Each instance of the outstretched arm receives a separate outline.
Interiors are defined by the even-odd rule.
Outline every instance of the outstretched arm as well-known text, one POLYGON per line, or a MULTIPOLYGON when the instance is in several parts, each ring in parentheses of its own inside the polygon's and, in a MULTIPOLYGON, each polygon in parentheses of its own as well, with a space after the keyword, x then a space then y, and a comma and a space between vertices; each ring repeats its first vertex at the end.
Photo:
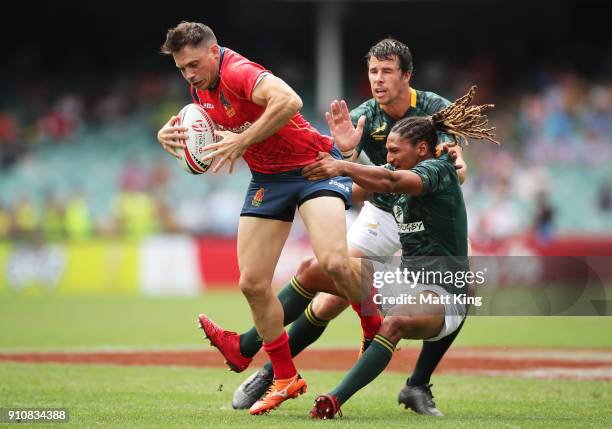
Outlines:
POLYGON ((367 166, 350 162, 336 160, 328 154, 323 152, 319 152, 317 162, 303 168, 303 175, 313 181, 338 176, 348 176, 352 178, 356 184, 368 191, 384 193, 398 193, 412 195, 420 195, 423 190, 423 182, 420 176, 413 172, 408 170, 400 170, 392 171, 383 167, 371 166, 367 166))

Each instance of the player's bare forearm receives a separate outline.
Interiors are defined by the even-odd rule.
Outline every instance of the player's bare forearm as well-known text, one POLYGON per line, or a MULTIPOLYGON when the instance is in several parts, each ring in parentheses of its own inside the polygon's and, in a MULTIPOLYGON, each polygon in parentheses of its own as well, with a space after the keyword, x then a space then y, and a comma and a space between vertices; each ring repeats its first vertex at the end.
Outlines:
POLYGON ((392 171, 383 167, 373 166, 367 166, 359 164, 342 161, 342 166, 340 170, 342 174, 351 177, 356 184, 368 191, 383 193, 397 193, 413 195, 417 195, 421 193, 423 188, 422 179, 416 173, 405 170, 400 170, 392 171))
POLYGON ((367 191, 383 193, 401 193, 411 195, 418 195, 422 192, 423 184, 421 177, 412 171, 406 170, 398 170, 392 171, 383 167, 371 166, 366 166, 352 162, 336 160, 329 153, 319 152, 317 156, 317 161, 303 168, 302 174, 312 181, 320 180, 338 176, 348 176, 352 178, 355 183, 367 191))
POLYGON ((242 133, 241 138, 245 145, 250 145, 264 140, 280 130, 302 107, 303 103, 299 96, 286 84, 281 80, 273 76, 267 76, 254 88, 252 99, 254 103, 265 107, 264 113, 247 130, 242 133))

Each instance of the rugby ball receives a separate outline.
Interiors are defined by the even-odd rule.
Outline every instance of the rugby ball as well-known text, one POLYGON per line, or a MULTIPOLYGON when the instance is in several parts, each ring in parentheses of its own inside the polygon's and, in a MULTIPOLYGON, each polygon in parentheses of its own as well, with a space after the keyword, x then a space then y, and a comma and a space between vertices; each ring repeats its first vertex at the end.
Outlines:
POLYGON ((195 104, 189 104, 179 111, 177 125, 187 128, 186 135, 187 133, 186 145, 182 155, 182 159, 178 160, 179 163, 184 170, 192 174, 203 174, 208 170, 212 163, 213 159, 203 162, 201 160, 207 153, 206 147, 216 141, 214 132, 217 128, 215 124, 202 106, 195 104))

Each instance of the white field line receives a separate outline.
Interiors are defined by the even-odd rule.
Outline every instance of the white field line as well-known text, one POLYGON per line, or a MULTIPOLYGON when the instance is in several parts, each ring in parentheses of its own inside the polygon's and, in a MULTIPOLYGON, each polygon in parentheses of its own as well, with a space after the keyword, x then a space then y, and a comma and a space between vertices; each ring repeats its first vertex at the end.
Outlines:
POLYGON ((579 380, 603 380, 612 381, 612 367, 586 368, 556 368, 537 368, 521 370, 466 370, 448 371, 447 373, 493 376, 498 377, 524 378, 535 379, 547 379, 556 380, 560 379, 579 380))
POLYGON ((536 349, 532 350, 526 349, 521 349, 517 350, 511 349, 497 350, 487 349, 481 350, 456 348, 458 349, 451 349, 448 353, 449 356, 460 357, 489 358, 494 359, 512 360, 535 359, 582 362, 586 361, 593 362, 612 362, 612 350, 603 350, 601 351, 590 349, 583 350, 579 349, 568 350, 550 349, 536 349))

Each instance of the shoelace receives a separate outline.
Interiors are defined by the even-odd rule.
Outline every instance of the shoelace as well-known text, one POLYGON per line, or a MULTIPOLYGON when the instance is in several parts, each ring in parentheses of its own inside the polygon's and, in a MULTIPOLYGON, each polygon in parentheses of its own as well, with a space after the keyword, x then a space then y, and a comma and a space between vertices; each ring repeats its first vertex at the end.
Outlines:
POLYGON ((265 392, 261 397, 259 400, 260 401, 264 401, 269 396, 273 389, 274 385, 274 383, 268 387, 265 392))
MULTIPOLYGON (((265 380, 266 382, 269 377, 265 376, 260 377, 256 376, 245 385, 245 388, 249 388, 250 387, 254 384, 257 383, 261 383, 265 380)), ((271 386, 267 388, 270 389, 271 387, 271 386)), ((267 390, 266 393, 264 394, 267 394, 267 390)))
POLYGON ((428 395, 429 396, 428 401, 434 408, 435 406, 435 404, 433 400, 434 396, 431 390, 431 386, 432 388, 433 384, 426 384, 428 385, 424 385, 423 388, 428 395))
POLYGON ((260 399, 260 401, 265 401, 267 397, 271 394, 274 389, 276 383, 274 380, 273 383, 269 386, 264 394, 260 399))

